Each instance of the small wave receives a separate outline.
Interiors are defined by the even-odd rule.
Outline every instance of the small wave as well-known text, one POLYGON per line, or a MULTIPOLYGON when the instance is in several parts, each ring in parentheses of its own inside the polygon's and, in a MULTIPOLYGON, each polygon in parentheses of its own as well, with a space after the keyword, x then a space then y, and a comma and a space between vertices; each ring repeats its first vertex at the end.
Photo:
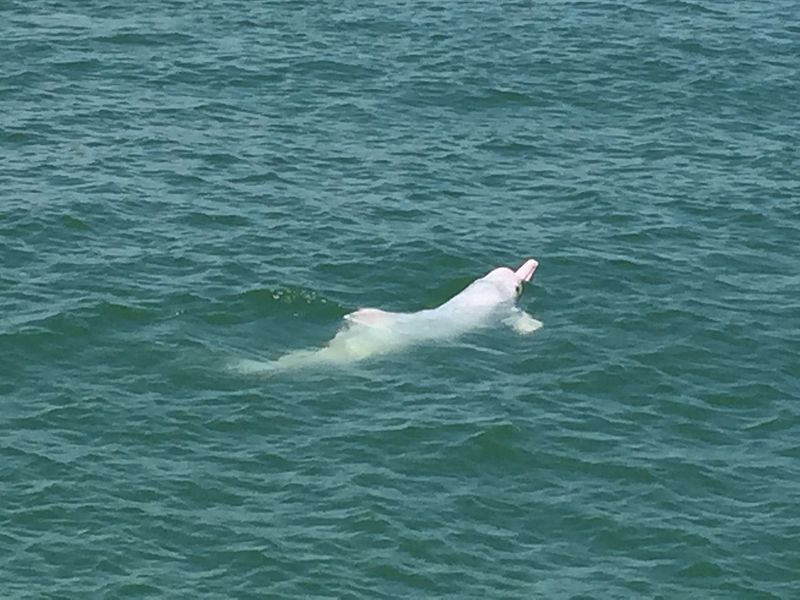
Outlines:
POLYGON ((234 183, 260 184, 264 184, 277 182, 282 183, 289 183, 288 179, 282 177, 274 171, 270 170, 259 173, 251 174, 245 176, 232 178, 230 181, 234 183))
POLYGON ((122 32, 95 38, 95 41, 114 45, 129 46, 168 46, 183 42, 191 42, 196 39, 186 33, 174 32, 143 33, 139 32, 122 32))
POLYGON ((511 104, 530 105, 535 104, 534 98, 529 94, 508 89, 491 88, 484 96, 484 100, 488 103, 505 104, 511 104))
POLYGON ((256 288, 223 298, 223 302, 233 310, 250 309, 263 313, 282 314, 302 309, 306 315, 310 314, 322 317, 337 318, 348 312, 346 308, 320 295, 312 290, 302 287, 278 287, 274 288, 256 288))
POLYGON ((383 73, 376 69, 354 64, 330 60, 309 60, 300 62, 295 65, 296 72, 301 73, 306 72, 322 79, 336 81, 369 79, 379 77, 383 73))
POLYGON ((249 225, 251 222, 248 216, 233 214, 215 214, 204 212, 194 211, 189 213, 181 219, 192 225, 201 226, 239 226, 241 227, 249 225))
POLYGON ((13 336, 66 335, 74 337, 88 334, 95 326, 105 322, 129 323, 150 321, 155 315, 154 311, 130 305, 108 301, 100 301, 87 306, 83 306, 58 309, 48 313, 34 313, 27 318, 19 315, 12 323, 13 330, 0 334, 6 336, 13 336))

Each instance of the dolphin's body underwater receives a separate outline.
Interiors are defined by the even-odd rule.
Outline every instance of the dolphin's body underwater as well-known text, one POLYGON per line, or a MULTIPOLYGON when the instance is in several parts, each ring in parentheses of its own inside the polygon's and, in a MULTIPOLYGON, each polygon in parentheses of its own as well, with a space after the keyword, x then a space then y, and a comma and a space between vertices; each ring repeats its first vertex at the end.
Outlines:
POLYGON ((416 343, 432 340, 452 338, 495 321, 502 321, 512 326, 519 334, 528 334, 540 328, 541 323, 514 305, 521 292, 523 283, 530 281, 538 265, 537 260, 529 259, 515 271, 506 267, 497 268, 473 282, 458 294, 440 306, 411 313, 391 312, 373 308, 363 308, 344 316, 346 324, 325 347, 319 349, 294 351, 270 362, 243 360, 236 365, 236 370, 243 373, 266 374, 324 363, 348 363, 400 349, 416 343))

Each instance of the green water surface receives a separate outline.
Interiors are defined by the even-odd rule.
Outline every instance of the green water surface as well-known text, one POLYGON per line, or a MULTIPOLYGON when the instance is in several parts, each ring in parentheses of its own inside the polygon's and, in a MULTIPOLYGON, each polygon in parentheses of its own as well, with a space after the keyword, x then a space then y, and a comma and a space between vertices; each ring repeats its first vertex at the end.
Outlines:
POLYGON ((121 598, 782 598, 800 598, 800 182, 800 12, 796 1, 719 3, 705 0, 590 2, 157 2, 5 0, 0 13, 0 598, 121 598), (291 350, 322 346, 339 329, 343 315, 364 305, 404 311, 436 306, 496 265, 517 266, 530 256, 542 263, 519 303, 545 326, 530 337, 496 326, 344 367, 316 367, 265 379, 235 374, 225 367, 238 358, 271 360, 291 350))

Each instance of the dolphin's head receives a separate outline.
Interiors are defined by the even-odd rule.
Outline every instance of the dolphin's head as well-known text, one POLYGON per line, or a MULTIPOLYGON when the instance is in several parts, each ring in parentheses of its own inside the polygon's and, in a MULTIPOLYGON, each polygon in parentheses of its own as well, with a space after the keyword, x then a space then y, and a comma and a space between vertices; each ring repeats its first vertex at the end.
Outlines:
POLYGON ((523 283, 530 281, 535 271, 538 266, 538 262, 534 259, 529 259, 515 271, 509 268, 505 267, 496 268, 483 278, 494 284, 499 291, 510 300, 514 300, 521 294, 523 283))
POLYGON ((529 259, 515 271, 515 275, 518 281, 518 289, 520 293, 522 288, 522 283, 530 281, 539 263, 533 258, 529 259))

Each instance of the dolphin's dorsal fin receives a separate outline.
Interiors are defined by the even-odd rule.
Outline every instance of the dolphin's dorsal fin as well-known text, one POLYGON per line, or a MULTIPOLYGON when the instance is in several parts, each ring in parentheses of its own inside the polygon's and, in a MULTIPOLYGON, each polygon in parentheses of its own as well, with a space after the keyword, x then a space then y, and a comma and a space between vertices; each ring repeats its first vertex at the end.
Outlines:
POLYGON ((386 321, 390 317, 389 313, 380 309, 372 308, 363 308, 348 314, 344 317, 348 322, 366 325, 376 325, 386 321))

